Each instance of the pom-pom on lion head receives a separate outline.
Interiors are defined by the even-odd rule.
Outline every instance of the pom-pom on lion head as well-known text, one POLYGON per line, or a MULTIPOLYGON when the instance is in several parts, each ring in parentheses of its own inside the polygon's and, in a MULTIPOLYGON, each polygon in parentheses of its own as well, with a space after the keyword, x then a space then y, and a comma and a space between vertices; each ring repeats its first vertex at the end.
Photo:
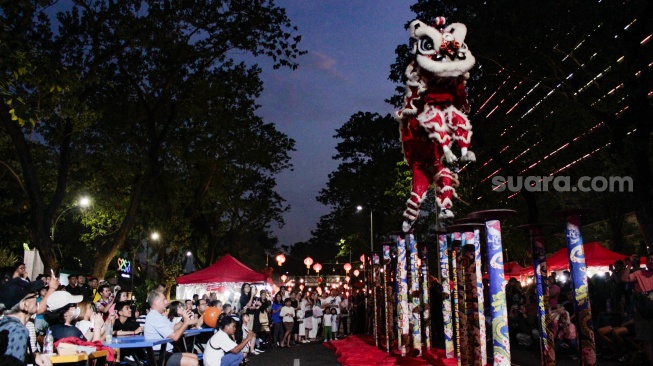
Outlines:
POLYGON ((462 75, 469 71, 475 63, 475 59, 464 42, 467 31, 466 25, 459 23, 455 23, 445 26, 446 21, 444 17, 437 17, 434 26, 430 26, 419 20, 414 20, 410 25, 411 47, 412 53, 416 55, 417 64, 424 69, 440 77, 457 77, 462 75))

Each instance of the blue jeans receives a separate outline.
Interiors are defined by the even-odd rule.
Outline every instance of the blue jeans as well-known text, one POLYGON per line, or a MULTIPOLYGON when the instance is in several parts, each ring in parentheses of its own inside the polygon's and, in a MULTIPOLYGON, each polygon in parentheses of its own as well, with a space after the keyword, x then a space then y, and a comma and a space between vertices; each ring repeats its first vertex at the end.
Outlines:
POLYGON ((225 353, 221 360, 221 366, 238 366, 242 361, 244 357, 242 351, 237 354, 231 353, 232 352, 228 352, 226 353, 225 353))

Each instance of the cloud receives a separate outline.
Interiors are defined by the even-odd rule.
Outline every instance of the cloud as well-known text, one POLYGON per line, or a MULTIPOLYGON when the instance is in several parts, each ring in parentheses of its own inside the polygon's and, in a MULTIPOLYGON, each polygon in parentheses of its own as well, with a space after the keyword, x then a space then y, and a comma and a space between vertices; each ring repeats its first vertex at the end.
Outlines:
POLYGON ((336 69, 337 63, 336 59, 330 57, 326 55, 322 54, 318 52, 308 52, 309 60, 308 64, 337 78, 345 79, 344 75, 342 74, 336 69))

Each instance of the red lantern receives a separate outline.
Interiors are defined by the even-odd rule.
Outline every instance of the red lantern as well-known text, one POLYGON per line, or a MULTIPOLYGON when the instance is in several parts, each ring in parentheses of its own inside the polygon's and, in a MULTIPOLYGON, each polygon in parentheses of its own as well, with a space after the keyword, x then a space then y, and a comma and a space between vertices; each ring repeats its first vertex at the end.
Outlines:
POLYGON ((319 274, 320 270, 322 269, 322 265, 319 263, 315 263, 312 268, 319 274))
POLYGON ((307 269, 310 269, 310 267, 314 262, 312 258, 311 257, 307 257, 304 259, 304 263, 307 267, 307 269))
POLYGON ((285 256, 286 255, 280 254, 276 256, 276 261, 277 261, 279 266, 281 266, 285 261, 286 260, 285 256))
POLYGON ((354 270, 353 272, 354 276, 358 277, 360 273, 360 271, 358 270, 354 270))
POLYGON ((345 265, 344 263, 344 268, 347 274, 348 274, 352 267, 350 263, 346 263, 345 265))
POLYGON ((365 254, 362 254, 360 258, 360 261, 364 263, 365 263, 365 254))
POLYGON ((350 281, 350 276, 346 276, 345 279, 345 280, 348 284, 350 281))
POLYGON ((284 274, 280 277, 282 282, 285 283, 286 283, 286 281, 288 278, 288 276, 284 274))

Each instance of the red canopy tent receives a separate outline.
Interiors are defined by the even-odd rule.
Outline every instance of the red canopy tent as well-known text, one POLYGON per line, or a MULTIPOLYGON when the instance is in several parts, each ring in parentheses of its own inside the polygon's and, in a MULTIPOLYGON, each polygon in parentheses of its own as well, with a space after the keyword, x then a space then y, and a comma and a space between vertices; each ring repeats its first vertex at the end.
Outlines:
POLYGON ((212 284, 229 282, 232 283, 264 283, 266 280, 266 276, 249 268, 227 253, 226 255, 212 265, 206 268, 177 278, 177 284, 212 284))
MULTIPOLYGON (((587 267, 606 267, 618 260, 623 260, 626 256, 626 255, 614 252, 607 249, 597 242, 591 242, 583 245, 587 267)), ((566 247, 559 250, 546 259, 547 267, 547 271, 569 270, 568 251, 566 247)), ((521 271, 521 274, 527 276, 533 276, 534 272, 532 266, 521 271)))

